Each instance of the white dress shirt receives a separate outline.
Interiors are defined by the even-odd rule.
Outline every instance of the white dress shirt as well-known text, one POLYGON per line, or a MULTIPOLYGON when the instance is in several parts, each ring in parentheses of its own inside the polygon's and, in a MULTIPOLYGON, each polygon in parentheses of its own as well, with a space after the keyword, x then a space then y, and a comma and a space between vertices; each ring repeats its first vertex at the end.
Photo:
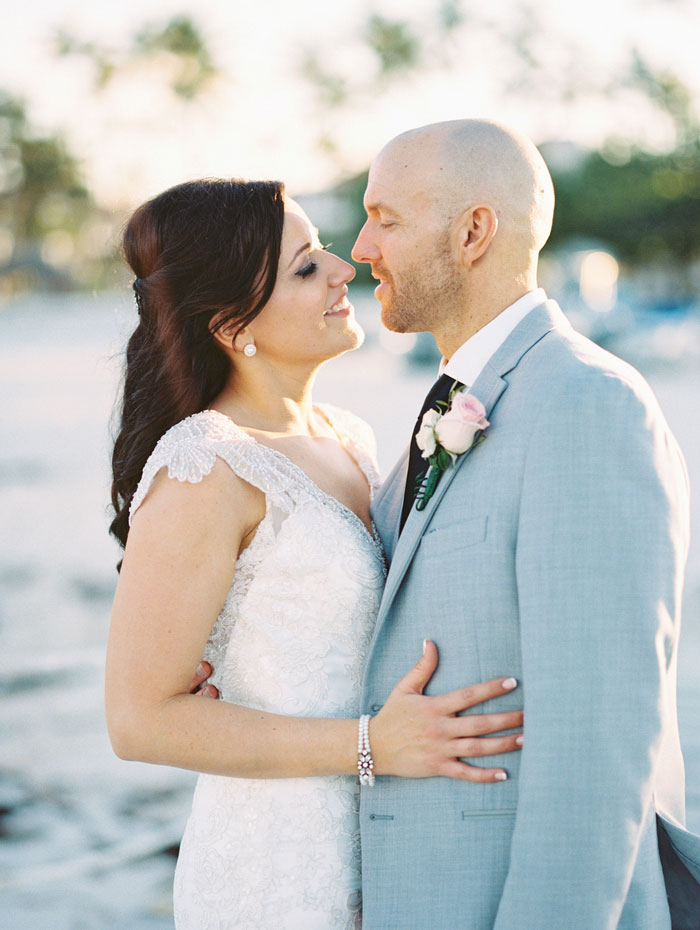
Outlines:
POLYGON ((460 346, 449 360, 441 359, 439 374, 445 373, 469 387, 473 385, 486 364, 512 331, 530 311, 548 299, 544 289, 539 288, 524 295, 508 307, 460 346))

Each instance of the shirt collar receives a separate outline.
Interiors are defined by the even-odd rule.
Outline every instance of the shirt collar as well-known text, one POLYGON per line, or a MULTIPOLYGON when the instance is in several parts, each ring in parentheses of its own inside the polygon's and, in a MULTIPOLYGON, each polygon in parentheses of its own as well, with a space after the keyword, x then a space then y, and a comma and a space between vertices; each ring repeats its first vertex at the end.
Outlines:
POLYGON ((525 294, 508 307, 460 346, 449 360, 441 359, 439 374, 446 374, 468 386, 472 386, 488 361, 512 331, 530 311, 547 300, 547 296, 543 288, 539 288, 525 294))

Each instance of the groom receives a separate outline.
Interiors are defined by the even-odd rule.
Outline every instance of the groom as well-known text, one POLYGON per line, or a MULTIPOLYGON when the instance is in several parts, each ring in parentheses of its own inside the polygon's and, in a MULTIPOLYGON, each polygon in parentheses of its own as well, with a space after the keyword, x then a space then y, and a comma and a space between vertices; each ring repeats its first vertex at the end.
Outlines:
POLYGON ((429 689, 437 693, 511 672, 523 687, 498 701, 498 711, 525 700, 525 748, 500 760, 510 778, 486 785, 439 778, 416 780, 382 777, 361 792, 364 927, 368 930, 690 930, 700 928, 700 839, 685 831, 683 766, 676 723, 676 661, 683 575, 688 543, 688 487, 684 461, 648 386, 634 369, 577 334, 536 283, 538 253, 550 235, 554 200, 551 178, 532 142, 491 121, 467 120, 433 125, 404 134, 388 144, 372 165, 365 200, 367 219, 354 247, 355 260, 371 263, 385 326, 399 332, 432 331, 444 358, 433 396, 445 399, 456 380, 483 403, 489 423, 483 437, 443 473, 425 509, 418 509, 412 495, 422 462, 414 438, 379 493, 372 510, 391 564, 365 677, 362 712, 376 713, 426 637, 439 646, 439 665, 429 689))
POLYGON ((424 127, 393 139, 372 164, 365 200, 368 217, 354 248, 354 258, 371 264, 385 325, 395 331, 432 331, 445 360, 426 409, 445 399, 456 381, 483 403, 489 424, 483 437, 444 472, 424 510, 412 499, 417 478, 424 469, 414 437, 375 500, 373 512, 391 564, 364 680, 362 712, 376 713, 427 637, 439 646, 439 664, 429 687, 436 694, 507 673, 516 675, 523 686, 492 705, 501 711, 525 701, 525 742, 522 752, 487 761, 508 769, 508 780, 485 784, 442 778, 414 780, 383 776, 361 791, 363 927, 375 930, 700 930, 700 839, 684 830, 684 768, 676 725, 675 678, 683 574, 688 542, 688 484, 682 456, 646 383, 636 371, 576 333, 536 283, 538 253, 549 236, 555 196, 543 159, 529 140, 491 121, 465 120, 424 127))

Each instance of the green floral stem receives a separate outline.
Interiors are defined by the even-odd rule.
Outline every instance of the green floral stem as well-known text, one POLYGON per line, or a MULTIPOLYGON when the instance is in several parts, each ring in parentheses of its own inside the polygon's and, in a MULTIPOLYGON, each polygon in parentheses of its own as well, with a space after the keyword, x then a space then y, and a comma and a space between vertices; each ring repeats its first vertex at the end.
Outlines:
POLYGON ((425 485, 416 503, 416 509, 420 511, 424 510, 433 494, 441 477, 442 471, 438 468, 433 466, 428 474, 425 485))

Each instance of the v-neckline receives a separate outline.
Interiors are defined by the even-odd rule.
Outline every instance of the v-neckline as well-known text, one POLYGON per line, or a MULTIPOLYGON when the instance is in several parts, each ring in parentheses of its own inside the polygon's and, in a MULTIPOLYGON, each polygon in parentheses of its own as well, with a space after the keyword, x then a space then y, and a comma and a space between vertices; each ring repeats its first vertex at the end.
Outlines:
MULTIPOLYGON (((230 417, 221 411, 208 407, 204 412, 215 414, 222 417, 238 432, 248 440, 269 451, 273 456, 287 465, 320 496, 349 516, 361 530, 367 538, 376 548, 381 546, 375 523, 371 520, 371 530, 357 513, 337 498, 325 490, 296 463, 281 451, 259 440, 241 427, 230 417)), ((372 497, 372 488, 370 477, 352 452, 346 449, 344 442, 334 425, 323 411, 323 417, 337 436, 338 441, 352 458, 361 472, 365 477, 370 493, 370 504, 372 497)))

